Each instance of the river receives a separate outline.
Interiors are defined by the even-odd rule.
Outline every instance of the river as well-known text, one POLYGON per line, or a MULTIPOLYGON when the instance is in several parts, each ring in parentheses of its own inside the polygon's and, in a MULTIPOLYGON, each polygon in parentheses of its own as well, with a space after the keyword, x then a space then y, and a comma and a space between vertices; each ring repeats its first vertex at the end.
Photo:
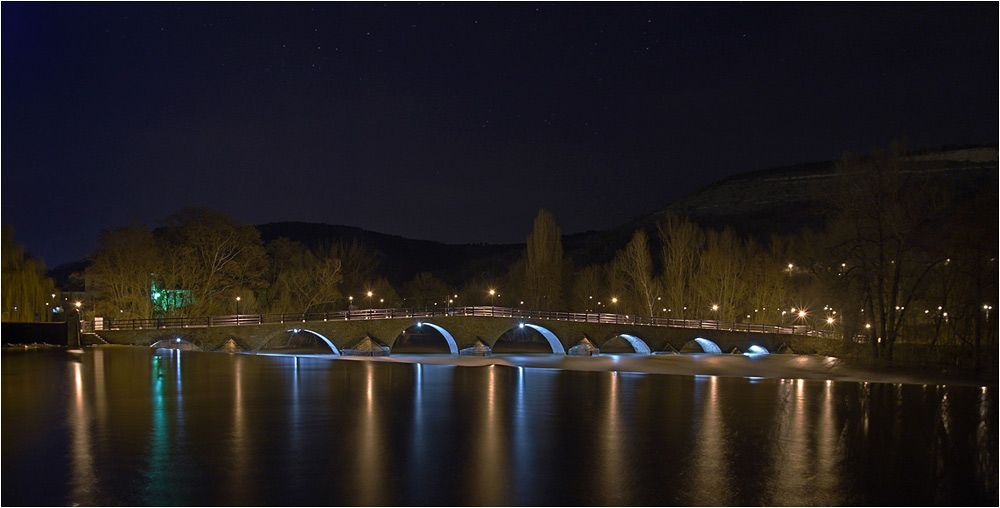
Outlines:
POLYGON ((853 377, 822 380, 823 369, 789 378, 787 372, 804 372, 801 357, 772 354, 770 368, 749 368, 752 378, 732 375, 752 360, 726 359, 717 375, 630 372, 643 360, 621 356, 552 361, 550 356, 510 356, 484 360, 436 356, 376 359, 227 354, 130 347, 92 347, 81 351, 4 349, 2 363, 2 505, 914 505, 997 505, 997 387, 865 381, 853 377))

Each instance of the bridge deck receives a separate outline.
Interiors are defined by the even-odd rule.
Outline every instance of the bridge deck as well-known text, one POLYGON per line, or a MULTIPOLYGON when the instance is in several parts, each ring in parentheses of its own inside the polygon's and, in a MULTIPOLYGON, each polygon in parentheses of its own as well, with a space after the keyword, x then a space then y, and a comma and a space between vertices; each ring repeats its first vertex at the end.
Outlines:
POLYGON ((608 313, 577 313, 488 306, 467 306, 439 309, 372 309, 314 313, 249 314, 195 317, 173 317, 149 319, 107 320, 100 319, 83 323, 83 331, 168 329, 175 328, 200 328, 230 326, 250 326, 266 324, 421 318, 469 316, 527 319, 537 319, 586 323, 617 324, 755 333, 804 335, 828 338, 835 338, 834 332, 826 330, 809 330, 807 326, 728 322, 715 320, 700 320, 624 315, 608 313))

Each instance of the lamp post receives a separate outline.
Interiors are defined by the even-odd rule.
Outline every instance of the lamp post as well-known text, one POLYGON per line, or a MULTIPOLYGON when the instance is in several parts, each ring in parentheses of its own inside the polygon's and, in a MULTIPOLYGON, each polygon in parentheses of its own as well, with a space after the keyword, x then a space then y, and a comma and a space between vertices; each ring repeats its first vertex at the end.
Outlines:
POLYGON ((81 341, 80 338, 82 330, 82 317, 81 308, 82 302, 76 300, 75 305, 77 317, 77 324, 76 343, 77 347, 81 345, 81 341))
POLYGON ((239 317, 240 312, 239 311, 239 302, 241 301, 241 297, 237 296, 235 299, 236 319, 236 324, 239 325, 240 318, 239 317))
POLYGON ((619 320, 617 302, 618 304, 618 300, 617 297, 613 297, 611 300, 614 305, 615 323, 618 324, 619 320))
MULTIPOLYGON (((495 307, 495 302, 496 304, 495 297, 496 293, 495 289, 490 288, 492 289, 489 289, 489 293, 491 301, 491 307, 492 307, 495 307)), ((493 309, 491 308, 491 313, 493 309)))
POLYGON ((368 319, 371 319, 372 313, 373 300, 372 302, 373 293, 372 290, 367 292, 368 304, 369 302, 368 311, 368 319))

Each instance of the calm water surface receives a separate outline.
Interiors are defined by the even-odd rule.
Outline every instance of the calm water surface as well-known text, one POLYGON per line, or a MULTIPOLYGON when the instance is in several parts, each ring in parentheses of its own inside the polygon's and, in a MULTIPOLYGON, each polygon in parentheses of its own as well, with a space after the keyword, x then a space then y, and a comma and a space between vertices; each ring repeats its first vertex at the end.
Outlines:
POLYGON ((576 371, 495 365, 478 367, 176 351, 119 347, 84 350, 3 351, 2 367, 2 505, 997 505, 997 388, 576 371))

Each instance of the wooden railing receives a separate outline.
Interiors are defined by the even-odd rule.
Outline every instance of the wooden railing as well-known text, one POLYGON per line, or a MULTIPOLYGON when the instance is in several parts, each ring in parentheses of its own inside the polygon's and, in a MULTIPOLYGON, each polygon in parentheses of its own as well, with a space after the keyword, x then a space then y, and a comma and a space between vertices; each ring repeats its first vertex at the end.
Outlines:
POLYGON ((171 317, 147 319, 106 320, 82 322, 83 331, 116 330, 130 330, 240 326, 280 323, 304 323, 313 322, 461 316, 495 317, 565 321, 589 323, 618 324, 731 331, 740 332, 810 335, 834 338, 834 332, 827 330, 811 330, 805 325, 779 325, 718 321, 636 316, 605 313, 582 313, 536 310, 489 306, 466 306, 424 310, 404 309, 372 309, 311 313, 253 314, 195 317, 171 317))

